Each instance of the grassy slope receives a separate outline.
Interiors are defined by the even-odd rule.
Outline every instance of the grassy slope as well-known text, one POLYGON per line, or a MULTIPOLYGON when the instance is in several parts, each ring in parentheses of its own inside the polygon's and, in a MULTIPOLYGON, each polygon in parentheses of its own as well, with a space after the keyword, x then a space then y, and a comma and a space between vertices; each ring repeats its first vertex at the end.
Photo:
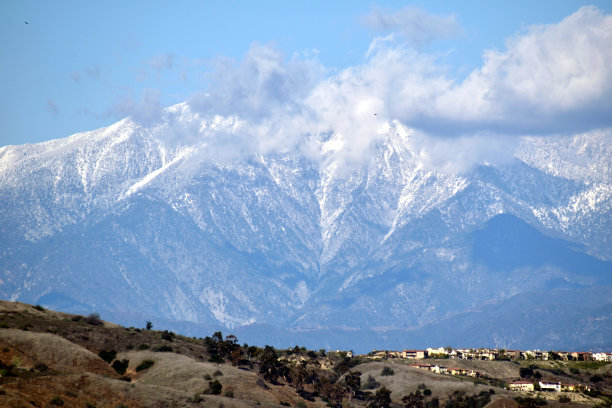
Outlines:
MULTIPOLYGON (((232 407, 279 406, 282 401, 297 406, 305 403, 308 408, 324 407, 325 403, 318 398, 314 403, 301 399, 292 387, 285 385, 262 384, 256 365, 250 368, 208 362, 208 354, 202 340, 175 335, 171 341, 162 339, 162 332, 123 327, 105 322, 99 325, 90 324, 80 317, 48 310, 40 310, 30 305, 10 302, 0 302, 0 360, 5 367, 11 367, 0 380, 0 407, 48 407, 54 398, 63 400, 65 406, 88 406, 171 407, 214 406, 232 407), (129 363, 124 380, 98 356, 99 350, 117 350, 117 360, 128 359, 129 363), (222 396, 201 395, 201 401, 195 403, 194 395, 202 393, 208 386, 208 382, 214 373, 223 386, 222 396), (154 360, 154 366, 139 372, 134 370, 143 360, 154 360), (171 347, 173 352, 154 352, 161 346, 171 347), (232 391, 234 398, 223 396, 228 391, 232 391), (149 346, 148 350, 142 350, 143 345, 149 346)), ((407 360, 389 360, 363 363, 352 369, 362 373, 362 384, 370 374, 391 391, 394 404, 400 407, 401 397, 416 390, 420 384, 425 384, 442 403, 450 393, 459 390, 472 394, 495 389, 491 408, 517 408, 513 398, 518 394, 485 384, 476 383, 473 379, 436 374, 410 367, 407 360), (391 376, 382 376, 381 371, 386 365, 396 372, 391 376)), ((610 389, 610 365, 558 362, 537 362, 545 379, 584 383, 596 372, 606 379, 599 384, 603 389, 610 389), (569 373, 571 364, 582 367, 579 374, 569 373)), ((507 382, 518 378, 520 366, 533 362, 494 362, 454 360, 427 361, 431 363, 473 369, 507 382)), ((559 404, 554 394, 546 393, 550 407, 592 405, 598 401, 572 393, 572 403, 559 404)), ((365 402, 353 400, 351 406, 365 407, 365 402)), ((334 363, 327 358, 328 365, 334 363)))

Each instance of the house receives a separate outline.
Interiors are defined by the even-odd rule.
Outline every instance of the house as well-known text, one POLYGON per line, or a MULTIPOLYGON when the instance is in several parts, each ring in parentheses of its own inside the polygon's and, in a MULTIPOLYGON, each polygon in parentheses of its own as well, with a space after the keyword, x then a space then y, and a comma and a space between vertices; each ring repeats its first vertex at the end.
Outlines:
POLYGON ((580 361, 586 361, 593 360, 592 354, 588 352, 573 352, 569 355, 571 355, 572 359, 580 361))
POLYGON ((412 367, 420 369, 429 370, 430 370, 432 366, 429 364, 425 364, 413 363, 415 364, 410 364, 409 367, 412 367))
POLYGON ((437 348, 427 348, 425 351, 427 352, 427 356, 432 357, 444 357, 448 356, 448 353, 444 347, 441 347, 437 348))
POLYGON ((552 391, 561 392, 561 383, 559 382, 549 382, 541 381, 540 380, 539 385, 542 391, 552 391))
POLYGON ((408 350, 404 349, 401 353, 401 357, 403 358, 414 359, 424 359, 426 355, 427 352, 424 350, 408 350))
POLYGON ((523 380, 518 380, 520 381, 514 381, 507 385, 510 390, 519 391, 534 391, 534 384, 531 382, 523 380))
POLYGON ((441 366, 435 365, 431 365, 428 370, 439 374, 444 373, 446 373, 446 368, 441 366))
POLYGON ((562 360, 567 360, 569 359, 570 353, 565 351, 559 351, 555 353, 559 356, 559 358, 562 360))
POLYGON ((521 358, 522 351, 518 350, 505 350, 504 355, 511 359, 517 359, 521 358))
POLYGON ((456 367, 449 367, 448 369, 447 367, 447 372, 452 375, 465 375, 470 371, 468 370, 456 367))
POLYGON ((366 357, 370 359, 384 359, 388 358, 388 352, 385 350, 373 350, 373 351, 369 353, 366 357))
POLYGON ((593 353, 592 355, 592 359, 598 361, 612 361, 612 353, 608 353, 601 352, 597 353, 593 353))
POLYGON ((533 350, 529 350, 523 353, 523 358, 527 359, 548 360, 549 358, 549 354, 547 351, 533 350))
POLYGON ((588 385, 578 384, 561 384, 561 390, 563 391, 576 392, 580 392, 591 391, 591 389, 588 385))

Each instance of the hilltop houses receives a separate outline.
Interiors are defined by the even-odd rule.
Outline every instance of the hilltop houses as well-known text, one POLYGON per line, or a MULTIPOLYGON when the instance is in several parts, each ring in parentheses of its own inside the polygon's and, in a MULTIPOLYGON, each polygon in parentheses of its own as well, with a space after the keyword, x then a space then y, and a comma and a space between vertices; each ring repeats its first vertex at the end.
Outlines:
POLYGON ((360 357, 371 359, 386 359, 391 358, 412 359, 417 360, 421 359, 434 358, 478 360, 507 360, 522 359, 545 360, 570 360, 587 361, 591 360, 604 361, 612 361, 612 353, 603 353, 552 351, 530 350, 525 351, 483 348, 460 348, 456 349, 448 347, 444 348, 442 347, 434 348, 430 347, 422 350, 416 350, 403 349, 402 351, 382 350, 374 350, 366 355, 360 357))

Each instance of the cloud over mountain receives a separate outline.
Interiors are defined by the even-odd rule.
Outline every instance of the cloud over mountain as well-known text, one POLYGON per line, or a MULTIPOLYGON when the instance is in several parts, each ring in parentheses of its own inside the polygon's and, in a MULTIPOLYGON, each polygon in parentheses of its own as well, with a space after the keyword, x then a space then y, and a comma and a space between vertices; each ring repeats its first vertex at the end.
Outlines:
MULTIPOLYGON (((461 80, 453 76, 436 57, 418 51, 393 35, 374 39, 362 63, 332 74, 314 58, 295 56, 288 58, 272 46, 254 44, 241 61, 217 59, 209 76, 208 90, 191 95, 188 102, 192 109, 204 115, 232 117, 246 126, 237 126, 228 134, 225 146, 239 151, 264 153, 298 148, 311 149, 312 135, 332 134, 344 147, 335 159, 347 165, 363 164, 372 146, 385 131, 385 124, 395 120, 419 132, 424 156, 441 168, 457 171, 468 168, 474 163, 502 161, 512 157, 513 136, 556 134, 587 131, 612 126, 608 113, 612 108, 612 17, 593 7, 583 7, 557 24, 531 26, 507 40, 505 51, 488 50, 483 54, 483 65, 461 80)), ((419 13, 411 9, 388 15, 376 9, 371 17, 380 28, 401 29, 400 22, 419 13)), ((459 30, 454 19, 445 17, 449 32, 459 30)))

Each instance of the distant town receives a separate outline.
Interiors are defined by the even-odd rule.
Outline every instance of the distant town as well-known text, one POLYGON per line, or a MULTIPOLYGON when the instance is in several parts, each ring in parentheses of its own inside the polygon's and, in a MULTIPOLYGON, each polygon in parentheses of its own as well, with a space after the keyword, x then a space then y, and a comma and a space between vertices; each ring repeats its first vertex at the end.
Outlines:
MULTIPOLYGON (((429 348, 422 350, 409 350, 405 349, 401 351, 376 350, 358 357, 374 360, 395 359, 411 359, 415 360, 434 359, 450 359, 479 360, 487 361, 498 360, 506 361, 513 360, 554 360, 577 361, 591 361, 612 362, 612 353, 602 352, 571 352, 565 351, 515 350, 480 348, 467 348, 457 349, 449 347, 442 347, 438 348, 429 348)), ((539 381, 537 373, 532 381, 523 379, 508 383, 507 388, 514 391, 540 391, 573 392, 583 392, 591 390, 590 386, 582 384, 568 384, 559 382, 539 381)), ((409 365, 412 367, 440 374, 485 378, 486 375, 475 370, 471 370, 458 367, 444 366, 436 363, 432 364, 426 363, 415 363, 409 365)), ((353 353, 347 354, 350 358, 353 353)))
POLYGON ((457 349, 449 347, 442 347, 438 348, 429 348, 422 350, 409 350, 405 349, 401 351, 375 350, 360 357, 374 359, 383 358, 424 359, 429 358, 442 359, 491 360, 513 360, 517 359, 536 360, 555 360, 578 361, 612 361, 612 353, 600 352, 595 353, 585 352, 551 351, 529 350, 525 351, 515 350, 480 348, 476 349, 472 348, 465 348, 457 349))

